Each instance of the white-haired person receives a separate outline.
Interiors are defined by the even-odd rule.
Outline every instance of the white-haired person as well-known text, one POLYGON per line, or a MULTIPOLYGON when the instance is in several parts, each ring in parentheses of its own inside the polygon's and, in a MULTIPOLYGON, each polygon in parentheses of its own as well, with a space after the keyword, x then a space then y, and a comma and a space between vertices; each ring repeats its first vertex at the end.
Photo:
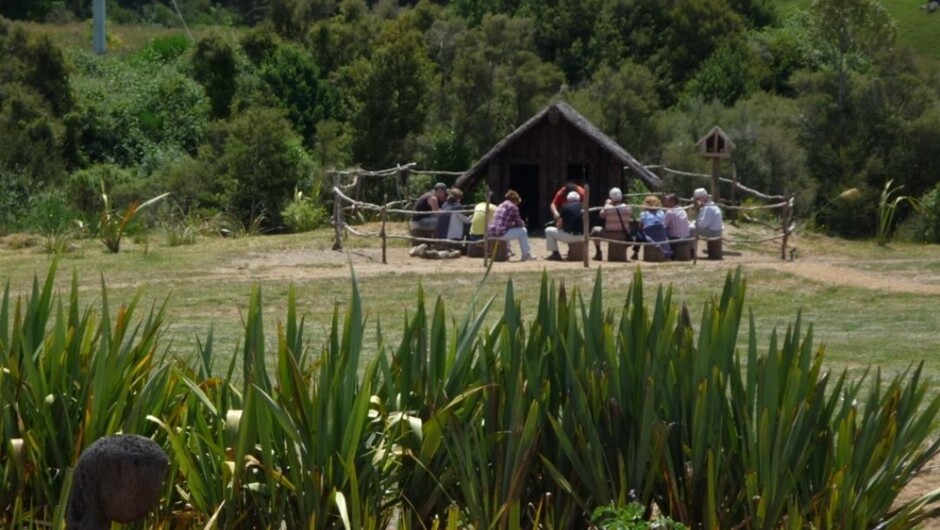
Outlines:
MULTIPOLYGON (((602 225, 593 227, 591 233, 592 237, 622 241, 630 241, 630 227, 632 216, 632 209, 630 205, 624 203, 622 191, 615 186, 609 192, 609 197, 599 213, 602 225)), ((594 241, 596 250, 593 260, 600 261, 604 258, 601 249, 601 243, 598 239, 594 241)))
POLYGON ((553 261, 562 261, 557 242, 573 243, 583 241, 583 226, 581 196, 577 191, 570 191, 567 195, 565 204, 559 210, 559 215, 555 226, 546 228, 545 233, 547 250, 552 252, 547 259, 553 261))
POLYGON ((706 239, 722 237, 723 231, 723 226, 722 213, 720 209, 712 200, 708 192, 703 188, 697 188, 693 193, 693 199, 698 209, 696 219, 690 223, 690 229, 692 234, 706 239))

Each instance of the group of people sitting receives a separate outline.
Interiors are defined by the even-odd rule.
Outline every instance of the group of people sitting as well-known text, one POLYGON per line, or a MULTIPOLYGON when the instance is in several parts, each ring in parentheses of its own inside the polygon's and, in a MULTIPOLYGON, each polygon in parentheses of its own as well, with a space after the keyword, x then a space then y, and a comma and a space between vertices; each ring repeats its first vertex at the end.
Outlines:
MULTIPOLYGON (((709 238, 721 237, 723 230, 722 212, 704 188, 697 188, 692 195, 696 214, 692 220, 674 193, 666 194, 661 201, 656 195, 649 195, 644 199, 641 211, 635 215, 632 207, 624 201, 623 192, 617 187, 610 189, 608 198, 598 214, 600 224, 591 229, 591 236, 595 238, 595 260, 602 260, 601 239, 634 242, 632 259, 636 260, 642 243, 655 244, 667 260, 673 256, 671 241, 688 239, 694 236, 709 238)), ((457 188, 448 189, 445 184, 439 183, 417 201, 411 224, 412 229, 434 230, 435 239, 460 240, 467 236, 470 241, 486 238, 507 241, 518 240, 522 262, 537 259, 532 253, 525 221, 519 209, 522 199, 517 191, 510 189, 505 195, 505 200, 498 206, 484 202, 475 205, 472 217, 460 212, 465 208, 461 203, 463 193, 457 188), (449 215, 435 215, 424 212, 438 211, 454 211, 449 215)), ((559 242, 578 243, 584 240, 584 188, 574 183, 568 183, 556 192, 550 206, 554 221, 544 229, 549 261, 559 261, 563 259, 559 250, 559 242)))

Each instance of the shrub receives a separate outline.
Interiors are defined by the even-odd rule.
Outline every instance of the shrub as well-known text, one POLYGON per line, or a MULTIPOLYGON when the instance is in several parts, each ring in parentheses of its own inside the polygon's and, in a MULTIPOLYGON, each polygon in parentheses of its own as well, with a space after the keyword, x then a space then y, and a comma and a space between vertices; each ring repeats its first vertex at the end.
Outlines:
POLYGON ((282 212, 281 216, 286 227, 292 232, 299 233, 311 231, 323 225, 327 219, 327 213, 323 206, 316 203, 314 198, 304 196, 303 192, 296 190, 294 198, 282 212))
POLYGON ((33 196, 30 200, 30 208, 24 222, 25 226, 46 236, 52 236, 69 232, 75 227, 75 221, 82 219, 82 213, 71 206, 63 193, 55 190, 51 190, 33 196))
POLYGON ((207 179, 222 189, 222 201, 228 211, 240 219, 243 225, 247 225, 261 212, 265 212, 270 216, 262 228, 270 229, 281 225, 280 214, 292 197, 293 190, 308 185, 314 167, 297 134, 293 131, 289 122, 279 110, 259 108, 238 115, 218 126, 213 137, 213 141, 199 157, 205 160, 212 160, 207 179))

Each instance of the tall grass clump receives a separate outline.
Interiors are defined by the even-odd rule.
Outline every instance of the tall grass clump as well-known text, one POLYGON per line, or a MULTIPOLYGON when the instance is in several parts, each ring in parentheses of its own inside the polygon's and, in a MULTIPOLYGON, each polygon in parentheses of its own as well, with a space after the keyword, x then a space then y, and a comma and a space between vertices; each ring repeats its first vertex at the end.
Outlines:
POLYGON ((744 306, 746 283, 739 272, 728 276, 720 292, 694 315, 664 286, 649 294, 638 271, 620 307, 605 304, 600 274, 587 297, 543 276, 536 306, 524 309, 510 282, 502 299, 473 300, 458 318, 448 314, 442 298, 431 300, 419 289, 415 306, 402 316, 400 340, 389 341, 380 321, 369 324, 355 280, 345 311, 335 310, 327 335, 309 339, 291 289, 284 318, 271 327, 263 319, 261 288, 254 289, 245 314, 242 343, 221 367, 211 331, 198 341, 191 361, 170 358, 160 343, 164 306, 137 318, 135 301, 113 314, 103 293, 100 314, 79 304, 76 281, 65 300, 53 292, 54 266, 44 284, 37 281, 30 295, 14 299, 7 288, 0 304, 0 503, 0 523, 7 527, 61 522, 64 493, 77 456, 94 438, 120 431, 150 435, 169 452, 172 464, 163 500, 144 528, 267 528, 356 529, 497 528, 644 527, 775 529, 910 528, 937 512, 938 491, 901 503, 897 495, 940 449, 931 429, 940 405, 919 365, 891 378, 874 369, 857 377, 824 369, 825 349, 813 347, 813 332, 799 317, 782 333, 773 332, 764 346, 744 306), (376 351, 365 350, 369 333, 375 333, 376 351))

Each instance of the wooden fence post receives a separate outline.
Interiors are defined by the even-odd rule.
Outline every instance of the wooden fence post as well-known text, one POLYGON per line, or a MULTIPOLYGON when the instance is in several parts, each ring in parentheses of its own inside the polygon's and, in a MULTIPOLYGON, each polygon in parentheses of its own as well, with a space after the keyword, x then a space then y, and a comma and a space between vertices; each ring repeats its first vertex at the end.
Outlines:
POLYGON ((490 223, 490 213, 489 206, 491 202, 491 192, 487 184, 485 187, 485 199, 486 203, 484 213, 484 227, 483 244, 484 248, 483 263, 485 269, 488 265, 489 255, 490 250, 489 247, 488 228, 490 223))
POLYGON ((583 251, 583 266, 588 269, 589 265, 590 243, 590 226, 589 222, 590 188, 589 184, 585 183, 584 185, 585 195, 583 199, 582 210, 582 220, 583 242, 584 246, 583 251))
POLYGON ((331 171, 334 193, 333 216, 333 220, 335 232, 334 237, 335 237, 332 250, 337 251, 343 250, 342 241, 342 206, 340 197, 338 192, 339 186, 339 175, 336 171, 331 171))
POLYGON ((786 256, 788 244, 791 212, 791 205, 795 195, 788 194, 783 208, 783 236, 781 250, 781 259, 785 261, 786 260, 786 256))
POLYGON ((381 211, 381 226, 380 235, 382 242, 382 263, 387 265, 387 241, 386 230, 387 216, 388 200, 387 202, 388 194, 384 193, 384 202, 381 211))

